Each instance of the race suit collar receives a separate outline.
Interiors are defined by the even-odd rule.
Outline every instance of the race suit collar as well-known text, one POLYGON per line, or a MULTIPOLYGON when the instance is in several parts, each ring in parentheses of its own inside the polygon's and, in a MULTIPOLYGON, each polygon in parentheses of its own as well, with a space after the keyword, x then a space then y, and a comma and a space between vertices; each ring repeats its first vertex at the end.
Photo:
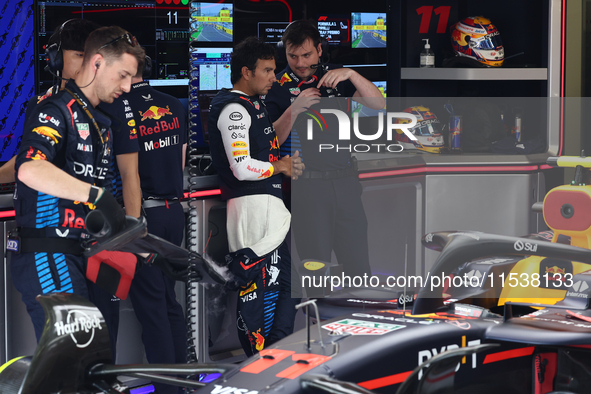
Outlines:
POLYGON ((308 80, 302 81, 291 69, 288 64, 283 73, 279 79, 279 83, 283 86, 283 83, 280 82, 284 81, 286 82, 293 81, 299 88, 303 85, 311 84, 318 81, 319 79, 317 75, 318 73, 318 68, 315 72, 308 80), (287 75, 288 78, 284 79, 287 75))
POLYGON ((148 81, 140 81, 142 82, 138 82, 131 85, 131 90, 141 89, 142 88, 149 87, 150 85, 148 81))

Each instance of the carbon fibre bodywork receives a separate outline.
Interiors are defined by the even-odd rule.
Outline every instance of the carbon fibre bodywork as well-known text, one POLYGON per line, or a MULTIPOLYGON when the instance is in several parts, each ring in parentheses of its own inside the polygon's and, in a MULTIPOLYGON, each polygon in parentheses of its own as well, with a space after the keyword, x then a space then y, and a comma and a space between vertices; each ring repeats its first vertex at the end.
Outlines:
POLYGON ((549 301, 555 299, 558 290, 564 299, 553 305, 545 305, 543 296, 536 305, 508 300, 503 306, 498 301, 506 284, 500 282, 499 277, 507 279, 517 265, 533 254, 543 256, 529 263, 545 270, 547 258, 563 257, 563 262, 572 261, 591 263, 591 250, 553 243, 539 239, 508 237, 480 233, 446 232, 425 235, 423 242, 425 246, 443 251, 429 275, 470 277, 479 272, 477 281, 463 281, 464 285, 450 288, 424 286, 419 291, 411 311, 398 309, 397 300, 330 298, 319 300, 321 318, 322 338, 315 328, 309 331, 310 339, 309 346, 306 329, 295 333, 240 365, 203 389, 199 393, 251 394, 266 393, 359 392, 396 393, 405 379, 410 378, 410 392, 421 385, 421 392, 542 393, 550 381, 552 390, 560 389, 566 392, 586 392, 585 386, 591 382, 591 321, 588 300, 591 288, 591 276, 584 272, 586 264, 571 269, 572 284, 586 289, 585 298, 568 290, 543 289, 549 301), (494 345, 460 358, 447 373, 445 382, 427 389, 419 366, 436 356, 452 351, 485 344, 494 345), (328 379, 333 384, 310 384, 328 379), (353 386, 340 392, 345 383, 353 386), (539 366, 551 364, 545 369, 539 366))

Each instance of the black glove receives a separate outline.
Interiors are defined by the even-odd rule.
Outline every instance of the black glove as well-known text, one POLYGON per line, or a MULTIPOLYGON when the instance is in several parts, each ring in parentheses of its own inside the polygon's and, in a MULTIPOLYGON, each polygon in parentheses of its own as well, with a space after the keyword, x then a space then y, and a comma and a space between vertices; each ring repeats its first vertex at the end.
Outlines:
POLYGON ((186 281, 188 273, 189 268, 187 264, 178 263, 172 260, 167 259, 162 256, 158 254, 154 253, 149 255, 144 261, 145 264, 158 267, 162 270, 162 272, 170 278, 176 281, 186 281))
POLYGON ((262 257, 257 256, 250 248, 245 248, 225 255, 226 264, 230 271, 234 275, 233 284, 229 283, 226 284, 229 289, 233 286, 246 286, 259 276, 261 275, 261 271, 265 266, 270 254, 262 257))
POLYGON ((85 221, 86 227, 90 234, 98 238, 102 238, 117 234, 125 227, 125 214, 123 209, 116 200, 112 194, 103 188, 103 193, 94 204, 96 208, 88 214, 85 221))

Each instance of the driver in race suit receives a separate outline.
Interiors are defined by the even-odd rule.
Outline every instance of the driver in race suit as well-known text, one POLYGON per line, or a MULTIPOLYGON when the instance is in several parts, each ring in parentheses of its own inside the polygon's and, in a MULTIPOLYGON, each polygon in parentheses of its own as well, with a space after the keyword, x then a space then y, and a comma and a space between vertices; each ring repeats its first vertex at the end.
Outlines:
POLYGON ((32 112, 24 128, 23 139, 15 164, 16 174, 15 210, 18 233, 8 237, 12 240, 11 273, 14 285, 21 294, 33 324, 38 341, 42 333, 45 321, 43 310, 35 298, 39 294, 63 292, 89 296, 80 241, 89 237, 85 230, 85 216, 92 209, 100 210, 115 234, 125 225, 125 213, 110 192, 112 151, 112 139, 109 119, 95 108, 100 101, 109 102, 130 88, 131 80, 143 56, 143 48, 133 44, 130 34, 118 27, 96 29, 86 41, 83 65, 75 80, 67 83, 64 90, 42 101, 32 112))
POLYGON ((282 200, 282 174, 297 177, 303 168, 299 156, 279 158, 279 143, 268 114, 259 96, 266 93, 274 82, 275 52, 273 47, 251 36, 238 44, 233 51, 231 63, 233 89, 220 91, 212 101, 208 121, 212 159, 221 179, 222 198, 227 201, 227 234, 230 254, 225 257, 230 270, 235 276, 234 284, 238 291, 237 323, 239 338, 245 353, 250 356, 282 338, 292 333, 296 311, 294 307, 300 299, 291 297, 291 260, 285 237, 289 229, 291 217, 282 200))

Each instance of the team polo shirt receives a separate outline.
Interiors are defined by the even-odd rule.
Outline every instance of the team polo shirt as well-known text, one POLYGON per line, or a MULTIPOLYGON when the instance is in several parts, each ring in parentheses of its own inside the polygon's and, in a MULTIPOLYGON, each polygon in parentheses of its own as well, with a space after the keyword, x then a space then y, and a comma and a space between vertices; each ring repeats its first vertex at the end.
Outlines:
MULTIPOLYGON (((314 142, 306 141, 306 113, 300 115, 294 124, 289 136, 281 146, 281 155, 292 155, 294 151, 298 150, 308 170, 315 170, 322 171, 346 168, 350 166, 350 152, 344 150, 338 151, 334 150, 317 154, 319 144, 322 143, 335 145, 339 144, 338 133, 314 133, 314 142)), ((310 79, 303 82, 288 66, 276 76, 277 81, 263 98, 272 122, 276 121, 287 109, 302 91, 312 87, 316 87, 324 72, 320 67, 310 79)), ((347 80, 339 83, 335 89, 320 87, 321 97, 343 97, 336 102, 331 102, 336 108, 346 112, 349 111, 348 104, 344 98, 351 97, 357 90, 351 81, 347 80)), ((338 125, 334 116, 323 116, 328 130, 338 130, 338 125)), ((311 107, 317 119, 321 108, 318 104, 311 107)), ((327 64, 328 69, 342 68, 338 65, 327 64)), ((325 109, 327 102, 322 102, 325 109)))
POLYGON ((147 81, 132 84, 129 94, 122 96, 128 101, 133 113, 137 138, 139 145, 139 157, 138 164, 143 198, 170 199, 178 199, 183 197, 183 150, 187 141, 188 126, 186 109, 178 99, 170 95, 158 91, 149 85, 147 81))
POLYGON ((114 175, 112 185, 114 196, 122 203, 123 198, 122 181, 116 158, 118 155, 139 152, 139 147, 136 127, 132 109, 127 98, 122 95, 111 103, 102 103, 97 106, 111 117, 112 123, 114 160, 113 159, 112 168, 114 175))
MULTIPOLYGON (((71 81, 65 87, 74 93, 96 121, 99 129, 95 128, 92 121, 83 108, 70 93, 64 90, 40 102, 31 112, 25 124, 21 146, 16 159, 15 168, 17 172, 21 165, 27 161, 46 160, 73 177, 87 183, 103 187, 110 185, 112 177, 110 169, 112 158, 112 140, 110 134, 110 119, 93 107, 75 83, 71 81)), ((17 188, 14 201, 17 225, 22 227, 45 228, 47 237, 56 237, 79 238, 85 227, 84 219, 89 211, 87 204, 60 198, 34 190, 16 178, 17 188)))

